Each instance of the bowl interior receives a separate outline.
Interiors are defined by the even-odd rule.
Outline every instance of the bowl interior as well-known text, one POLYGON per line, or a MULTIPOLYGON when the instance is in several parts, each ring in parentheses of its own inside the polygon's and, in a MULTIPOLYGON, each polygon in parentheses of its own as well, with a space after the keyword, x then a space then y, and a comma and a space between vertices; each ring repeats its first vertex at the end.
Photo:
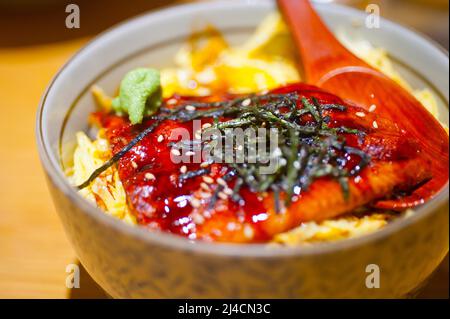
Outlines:
MULTIPOLYGON (((217 2, 176 7, 168 10, 143 15, 105 33, 79 52, 60 72, 53 81, 43 99, 41 109, 38 115, 38 137, 45 150, 47 157, 44 161, 44 166, 55 175, 58 183, 68 183, 64 177, 64 169, 71 164, 76 132, 88 130, 87 117, 96 108, 89 88, 94 84, 101 86, 108 94, 113 95, 123 75, 132 68, 139 66, 147 66, 159 68, 173 65, 173 56, 189 35, 209 23, 219 28, 230 43, 241 43, 251 35, 261 20, 275 8, 273 1, 234 1, 232 2, 217 2)), ((409 82, 415 88, 431 88, 437 97, 442 121, 448 125, 449 120, 448 107, 448 55, 427 40, 393 23, 382 20, 380 29, 369 29, 364 26, 365 14, 355 10, 335 5, 324 4, 316 6, 319 12, 331 29, 346 32, 352 38, 364 38, 376 46, 384 47, 394 59, 395 67, 409 82)))

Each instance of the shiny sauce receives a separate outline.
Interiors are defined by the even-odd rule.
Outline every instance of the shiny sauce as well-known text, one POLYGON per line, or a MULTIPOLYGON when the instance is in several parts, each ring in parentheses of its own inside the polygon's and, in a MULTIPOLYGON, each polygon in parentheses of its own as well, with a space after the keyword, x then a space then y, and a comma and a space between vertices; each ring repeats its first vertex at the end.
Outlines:
MULTIPOLYGON (((118 164, 118 172, 126 192, 129 205, 139 224, 149 228, 168 232, 186 237, 190 239, 219 240, 224 232, 233 232, 233 228, 250 226, 248 230, 243 228, 242 234, 251 236, 250 242, 262 242, 270 240, 272 236, 258 225, 267 219, 271 213, 264 204, 264 198, 268 194, 258 194, 251 191, 244 185, 239 192, 241 201, 222 200, 212 209, 198 209, 198 204, 206 207, 218 184, 217 180, 225 176, 230 171, 226 164, 210 164, 210 172, 206 177, 200 176, 182 181, 178 180, 183 171, 195 171, 201 169, 201 163, 174 163, 171 158, 171 133, 178 128, 185 128, 194 137, 193 122, 182 123, 178 121, 166 120, 121 158, 118 164), (195 195, 197 199, 194 206, 191 198, 195 195), (204 222, 212 219, 214 222, 204 222)), ((367 136, 363 137, 352 134, 341 134, 349 146, 365 150, 376 160, 388 161, 411 157, 420 150, 411 140, 403 138, 404 134, 392 123, 386 122, 365 111, 315 87, 304 84, 294 84, 273 91, 272 93, 287 93, 296 92, 300 98, 304 97, 308 99, 315 97, 322 104, 341 104, 348 107, 345 111, 324 111, 329 118, 329 127, 340 127, 345 126, 363 131, 367 136)), ((143 130, 154 122, 150 119, 139 125, 131 125, 125 117, 99 112, 92 116, 105 130, 114 154, 118 152, 143 130)), ((165 107, 172 108, 194 101, 202 102, 232 99, 232 95, 200 98, 174 96, 165 101, 165 107)), ((352 154, 345 154, 346 162, 342 164, 349 170, 353 170, 360 160, 359 156, 352 154)), ((305 124, 312 120, 311 115, 306 115, 300 120, 305 124)), ((233 178, 227 184, 232 190, 237 179, 233 178)), ((358 177, 360 187, 365 188, 363 177, 358 177)), ((211 123, 213 118, 205 118, 201 123, 211 123)))

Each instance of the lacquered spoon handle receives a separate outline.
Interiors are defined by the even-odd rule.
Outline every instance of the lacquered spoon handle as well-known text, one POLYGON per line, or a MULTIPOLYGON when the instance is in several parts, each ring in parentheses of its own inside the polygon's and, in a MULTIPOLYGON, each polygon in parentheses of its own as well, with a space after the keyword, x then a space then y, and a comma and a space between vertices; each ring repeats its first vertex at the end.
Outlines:
POLYGON ((278 0, 279 7, 284 15, 292 33, 295 43, 301 56, 306 79, 308 83, 316 84, 330 72, 335 71, 343 67, 353 66, 370 67, 364 62, 347 50, 333 35, 312 7, 308 0, 278 0))

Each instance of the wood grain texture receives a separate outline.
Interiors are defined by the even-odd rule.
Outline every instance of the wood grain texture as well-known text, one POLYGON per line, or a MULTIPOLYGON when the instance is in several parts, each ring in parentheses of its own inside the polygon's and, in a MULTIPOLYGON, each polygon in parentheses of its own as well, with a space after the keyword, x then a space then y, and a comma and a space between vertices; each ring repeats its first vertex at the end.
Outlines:
MULTIPOLYGON (((52 203, 38 157, 34 135, 36 110, 40 98, 51 78, 67 59, 79 48, 87 42, 87 37, 73 37, 68 30, 58 30, 58 35, 48 37, 59 41, 55 42, 18 43, 18 37, 24 35, 33 37, 33 24, 24 28, 19 20, 10 19, 10 25, 1 19, 2 23, 2 32, 10 32, 9 38, 15 45, 0 43, 0 102, 2 113, 0 117, 0 177, 2 181, 0 188, 0 200, 2 204, 0 210, 0 298, 104 298, 105 294, 93 283, 88 274, 82 271, 81 288, 76 290, 68 290, 65 286, 66 275, 65 270, 67 264, 77 262, 75 254, 67 240, 52 203)), ((448 297, 448 260, 424 291, 420 297, 448 297)), ((109 7, 111 14, 120 16, 120 6, 109 7)), ((149 1, 141 1, 146 7, 139 7, 141 11, 147 10, 149 1)), ((51 32, 52 28, 46 27, 44 32, 51 32)), ((82 13, 96 15, 96 11, 82 13)), ((88 37, 93 32, 85 32, 88 37)), ((37 16, 35 21, 42 21, 37 16)))
POLYGON ((83 39, 73 41, 41 46, 10 49, 0 49, 0 98, 3 114, 0 118, 0 155, 1 159, 0 172, 2 183, 0 187, 1 214, 0 225, 0 297, 37 297, 41 298, 64 297, 66 292, 65 283, 65 266, 76 258, 66 238, 53 206, 39 161, 34 136, 35 116, 39 100, 51 78, 72 53, 87 41, 83 39))

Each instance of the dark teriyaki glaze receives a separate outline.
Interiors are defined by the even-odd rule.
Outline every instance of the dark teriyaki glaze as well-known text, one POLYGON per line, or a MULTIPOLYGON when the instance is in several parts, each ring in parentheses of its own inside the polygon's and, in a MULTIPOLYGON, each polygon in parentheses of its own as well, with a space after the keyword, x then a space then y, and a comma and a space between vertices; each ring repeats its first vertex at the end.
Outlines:
MULTIPOLYGON (((227 164, 212 164, 208 166, 197 163, 174 163, 171 159, 172 142, 171 135, 176 128, 185 128, 194 137, 192 121, 164 120, 118 161, 118 171, 126 192, 130 208, 137 218, 138 223, 152 229, 157 229, 195 239, 234 242, 262 242, 270 240, 274 235, 311 220, 317 221, 338 216, 375 200, 391 196, 398 190, 404 191, 430 178, 427 165, 416 158, 420 150, 414 140, 410 139, 392 123, 379 118, 373 113, 367 112, 315 87, 304 84, 294 84, 274 90, 271 94, 297 93, 299 101, 305 97, 311 104, 315 101, 323 105, 337 104, 346 106, 345 111, 332 109, 322 111, 330 128, 344 127, 357 130, 364 134, 337 133, 348 146, 363 151, 371 157, 371 165, 349 178, 350 199, 344 201, 342 188, 336 180, 328 177, 316 179, 308 190, 291 194, 292 205, 287 205, 282 201, 280 211, 274 207, 274 191, 258 193, 251 190, 227 164), (207 174, 186 179, 182 179, 183 173, 208 170, 207 174), (224 193, 223 179, 226 179, 228 192, 224 193), (233 196, 229 191, 239 189, 233 196)), ((97 113, 92 117, 105 129, 114 155, 119 152, 134 138, 146 128, 154 124, 155 119, 149 119, 142 124, 133 126, 125 118, 111 114, 97 113)), ((198 98, 175 96, 165 102, 165 108, 174 109, 182 105, 229 100, 236 97, 227 96, 198 98)), ((361 156, 355 153, 341 154, 345 160, 342 166, 348 171, 352 171, 361 161, 361 156)), ((307 125, 314 120, 310 113, 300 118, 300 123, 307 125)), ((202 124, 213 123, 214 118, 201 118, 202 124)), ((286 192, 277 195, 286 200, 286 192)), ((301 103, 297 103, 298 108, 302 107, 301 103)), ((219 122, 226 119, 221 117, 219 122)))

